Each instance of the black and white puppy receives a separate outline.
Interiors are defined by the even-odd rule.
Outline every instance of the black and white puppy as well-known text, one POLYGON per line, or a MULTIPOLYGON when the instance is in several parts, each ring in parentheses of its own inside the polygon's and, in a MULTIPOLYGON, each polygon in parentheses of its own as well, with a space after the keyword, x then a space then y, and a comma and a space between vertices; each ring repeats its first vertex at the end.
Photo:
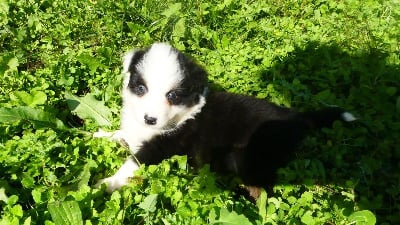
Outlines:
POLYGON ((98 184, 107 183, 107 191, 113 191, 125 185, 134 174, 139 162, 147 165, 156 164, 174 155, 187 155, 189 164, 196 169, 208 163, 212 170, 220 174, 228 173, 233 174, 240 178, 245 185, 262 187, 272 185, 275 180, 277 169, 285 164, 293 152, 309 130, 331 125, 334 120, 351 121, 355 119, 353 115, 338 108, 330 108, 312 112, 299 113, 293 110, 275 105, 262 99, 229 93, 208 91, 207 72, 192 59, 169 45, 165 43, 156 43, 147 48, 130 52, 124 57, 123 66, 124 79, 122 93, 122 100, 121 125, 120 130, 110 133, 100 131, 95 133, 96 137, 108 137, 126 142, 131 152, 136 157, 129 157, 120 169, 112 176, 101 180, 98 184))

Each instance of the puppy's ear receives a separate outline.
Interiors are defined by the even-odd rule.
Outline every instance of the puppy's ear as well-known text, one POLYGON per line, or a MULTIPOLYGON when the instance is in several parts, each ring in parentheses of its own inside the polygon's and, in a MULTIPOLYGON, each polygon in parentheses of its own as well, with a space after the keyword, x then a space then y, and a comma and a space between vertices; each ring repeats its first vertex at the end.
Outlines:
POLYGON ((137 65, 143 58, 146 51, 147 50, 139 49, 135 49, 130 51, 125 54, 122 61, 123 65, 123 69, 122 73, 124 77, 123 86, 123 87, 127 87, 128 84, 131 76, 131 72, 134 71, 137 65))
POLYGON ((128 52, 127 52, 123 58, 123 72, 126 73, 131 72, 136 66, 143 58, 145 54, 148 50, 148 48, 144 49, 135 49, 128 52))
POLYGON ((135 54, 136 51, 135 50, 131 50, 124 55, 122 59, 123 67, 122 76, 123 74, 123 86, 125 89, 128 85, 130 77, 130 73, 129 70, 132 59, 135 54))
POLYGON ((124 54, 122 61, 123 63, 123 71, 121 72, 126 73, 130 72, 129 71, 129 68, 133 57, 137 51, 138 50, 132 50, 124 54))

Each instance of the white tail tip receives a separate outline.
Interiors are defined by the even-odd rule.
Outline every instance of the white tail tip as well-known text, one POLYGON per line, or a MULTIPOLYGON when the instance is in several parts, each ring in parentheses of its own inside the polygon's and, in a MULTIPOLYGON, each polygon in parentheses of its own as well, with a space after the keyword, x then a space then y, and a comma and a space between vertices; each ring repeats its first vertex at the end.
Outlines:
POLYGON ((349 122, 357 120, 357 118, 352 114, 348 112, 345 112, 341 114, 342 119, 347 122, 349 122))

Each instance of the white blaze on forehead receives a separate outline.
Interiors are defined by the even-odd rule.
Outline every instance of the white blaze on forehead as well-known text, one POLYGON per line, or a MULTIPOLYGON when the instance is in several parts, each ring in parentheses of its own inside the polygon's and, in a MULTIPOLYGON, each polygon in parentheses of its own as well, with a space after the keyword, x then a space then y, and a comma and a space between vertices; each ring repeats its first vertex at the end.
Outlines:
POLYGON ((162 43, 153 44, 137 67, 139 73, 140 73, 146 84, 149 92, 156 92, 161 91, 166 92, 179 85, 180 81, 183 79, 181 70, 180 65, 178 61, 178 56, 176 51, 174 51, 172 47, 166 44, 162 43))

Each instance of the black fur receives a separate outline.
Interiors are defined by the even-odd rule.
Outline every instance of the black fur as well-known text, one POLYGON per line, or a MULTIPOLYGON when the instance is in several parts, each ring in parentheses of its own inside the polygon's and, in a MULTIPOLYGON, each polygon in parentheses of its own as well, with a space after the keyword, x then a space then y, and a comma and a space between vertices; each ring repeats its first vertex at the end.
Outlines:
MULTIPOLYGON (((183 126, 172 132, 161 136, 157 136, 147 142, 143 143, 142 149, 135 156, 141 162, 147 164, 157 164, 163 160, 176 154, 181 155, 188 155, 189 164, 197 168, 209 163, 212 170, 219 173, 233 173, 240 177, 244 184, 258 186, 271 186, 275 180, 276 170, 284 165, 290 157, 309 129, 316 126, 315 121, 308 117, 308 113, 304 114, 295 112, 289 109, 280 107, 260 99, 227 93, 212 93, 207 96, 207 103, 196 117, 186 122, 183 126)), ((335 119, 340 118, 341 110, 332 109, 335 113, 333 117, 325 118, 326 123, 331 123, 335 119)))

